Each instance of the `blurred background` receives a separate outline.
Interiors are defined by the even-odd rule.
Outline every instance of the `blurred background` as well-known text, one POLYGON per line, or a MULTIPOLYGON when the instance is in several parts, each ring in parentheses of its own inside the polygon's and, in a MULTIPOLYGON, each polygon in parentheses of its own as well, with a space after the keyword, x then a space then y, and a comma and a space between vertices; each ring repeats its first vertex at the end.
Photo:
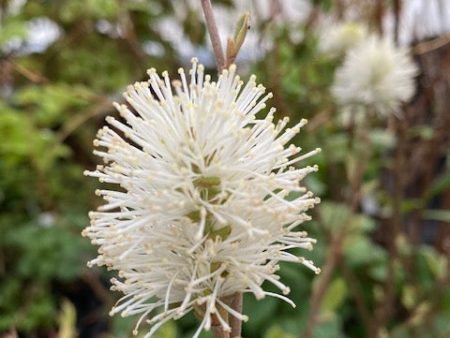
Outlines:
MULTIPOLYGON (((251 11, 251 29, 236 61, 242 77, 247 78, 252 72, 274 95, 271 104, 277 108, 279 116, 289 116, 292 125, 303 117, 310 121, 295 142, 307 151, 321 146, 323 152, 309 161, 320 165, 319 172, 307 178, 306 185, 322 199, 305 228, 318 242, 314 251, 308 254, 323 271, 317 278, 306 267, 290 264, 282 265, 280 275, 290 288, 296 309, 277 300, 245 298, 244 312, 251 318, 244 326, 243 337, 286 338, 390 337, 399 338, 450 338, 450 2, 446 0, 285 0, 217 1, 213 4, 223 41, 232 32, 241 12, 251 11), (354 21, 409 48, 419 69, 414 97, 398 114, 385 117, 366 116, 364 136, 356 133, 354 126, 342 123, 341 112, 330 91, 335 72, 343 60, 324 51, 320 43, 340 22, 354 21)), ((110 274, 104 269, 87 269, 86 262, 96 256, 96 249, 79 234, 88 223, 87 214, 102 202, 93 194, 99 184, 82 175, 83 170, 94 168, 98 160, 92 154, 92 142, 106 115, 115 113, 110 103, 122 100, 121 94, 126 85, 146 78, 146 68, 168 70, 174 77, 178 67, 188 65, 191 57, 196 56, 214 74, 215 65, 199 1, 129 0, 0 0, 0 337, 130 337, 136 318, 108 317, 108 311, 120 295, 108 290, 110 274)), ((157 338, 190 338, 198 323, 193 316, 163 326, 157 338)))

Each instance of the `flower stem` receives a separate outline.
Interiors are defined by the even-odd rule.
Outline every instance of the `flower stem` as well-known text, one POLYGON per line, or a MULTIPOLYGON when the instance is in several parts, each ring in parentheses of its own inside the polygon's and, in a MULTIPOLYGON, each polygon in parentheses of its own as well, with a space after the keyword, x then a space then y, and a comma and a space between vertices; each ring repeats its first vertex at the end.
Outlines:
MULTIPOLYGON (((211 318, 212 322, 211 330, 214 338, 230 338, 230 333, 229 331, 225 331, 223 327, 215 314, 211 314, 211 318)), ((218 313, 221 313, 221 316, 225 322, 229 323, 229 317, 228 312, 225 311, 220 307, 217 309, 218 313)))
POLYGON ((216 61, 219 72, 224 68, 225 64, 225 58, 217 26, 211 4, 210 0, 201 0, 201 2, 206 22, 207 27, 212 45, 215 56, 216 61))
MULTIPOLYGON (((230 316, 229 321, 229 323, 232 329, 231 334, 231 338, 241 337, 241 333, 242 321, 234 316, 230 316)), ((240 291, 234 295, 231 305, 232 308, 239 313, 242 313, 243 301, 243 295, 240 291)))
POLYGON ((211 329, 214 338, 230 338, 230 333, 228 332, 224 331, 221 325, 216 325, 218 326, 212 326, 211 329))
MULTIPOLYGON (((234 54, 226 60, 221 41, 210 0, 201 0, 201 2, 206 22, 207 29, 210 37, 215 57, 218 70, 220 73, 224 68, 229 66, 236 56, 243 42, 245 35, 245 33, 239 42, 239 46, 234 50, 234 54)), ((231 327, 231 338, 236 338, 241 337, 241 333, 242 321, 232 316, 228 320, 231 327)), ((231 307, 239 313, 242 313, 243 297, 242 293, 235 293, 231 302, 231 307)), ((221 325, 216 326, 212 326, 212 331, 214 338, 230 338, 230 333, 224 331, 221 325)), ((244 14, 245 26, 248 25, 249 14, 244 14)))

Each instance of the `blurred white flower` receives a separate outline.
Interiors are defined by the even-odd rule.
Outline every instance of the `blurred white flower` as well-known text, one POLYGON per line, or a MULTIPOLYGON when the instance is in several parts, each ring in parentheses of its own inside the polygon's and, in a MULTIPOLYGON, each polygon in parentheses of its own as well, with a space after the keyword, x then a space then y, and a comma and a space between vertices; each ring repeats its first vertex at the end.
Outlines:
POLYGON ((325 54, 329 54, 332 56, 341 56, 349 49, 357 45, 367 38, 368 33, 366 27, 360 23, 351 21, 324 26, 319 33, 319 42, 318 47, 321 52, 325 54))
POLYGON ((382 115, 398 112, 401 103, 410 100, 415 92, 415 77, 418 73, 418 69, 411 58, 407 49, 397 47, 389 40, 372 35, 368 39, 349 51, 342 65, 336 72, 335 81, 332 88, 332 92, 338 103, 347 108, 368 108, 382 115))
POLYGON ((214 83, 194 58, 189 80, 179 69, 181 81, 170 82, 166 71, 160 77, 154 69, 149 70, 150 81, 129 86, 125 95, 128 105, 116 105, 124 122, 108 117, 107 121, 114 129, 106 127, 100 130, 94 144, 105 149, 93 151, 106 162, 95 171, 85 173, 120 187, 96 192, 107 201, 97 212, 90 212, 91 224, 84 232, 99 248, 99 256, 89 264, 105 265, 118 272, 119 279, 112 279, 113 288, 126 294, 112 310, 110 314, 140 315, 135 331, 144 319, 152 326, 145 337, 151 337, 158 328, 169 320, 180 318, 193 309, 202 321, 194 337, 198 337, 202 330, 218 324, 226 330, 231 330, 225 319, 227 314, 246 321, 247 316, 237 313, 227 303, 226 298, 238 292, 252 292, 259 300, 267 295, 280 298, 293 305, 292 301, 282 295, 266 291, 261 286, 264 281, 270 281, 286 295, 290 289, 280 281, 277 272, 280 261, 300 263, 319 273, 314 263, 287 251, 294 248, 311 249, 315 240, 308 237, 305 231, 296 231, 298 225, 311 218, 304 213, 320 201, 299 184, 303 177, 316 170, 317 166, 293 167, 304 159, 318 152, 318 149, 299 156, 300 148, 293 145, 285 147, 307 121, 303 120, 292 128, 285 129, 287 118, 273 124, 274 108, 263 119, 255 118, 272 94, 264 95, 265 87, 256 84, 254 75, 245 85, 235 73, 235 65, 223 72, 214 83))
POLYGON ((55 225, 56 221, 56 217, 54 213, 50 212, 42 212, 44 213, 40 213, 37 218, 37 224, 42 227, 45 228, 49 228, 55 225))

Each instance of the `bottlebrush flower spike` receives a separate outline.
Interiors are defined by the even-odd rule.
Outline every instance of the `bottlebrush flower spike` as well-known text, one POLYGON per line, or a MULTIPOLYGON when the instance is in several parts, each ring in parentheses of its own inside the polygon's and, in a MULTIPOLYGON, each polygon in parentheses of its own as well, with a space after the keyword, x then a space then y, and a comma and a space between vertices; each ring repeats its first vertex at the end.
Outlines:
POLYGON ((113 289, 125 294, 110 312, 140 316, 134 334, 144 319, 152 326, 145 337, 151 337, 157 329, 167 321, 181 317, 193 310, 202 319, 194 338, 211 327, 213 319, 227 330, 231 330, 224 317, 226 313, 245 321, 248 317, 234 311, 225 300, 237 292, 252 292, 258 300, 267 295, 280 298, 294 305, 287 297, 266 291, 260 286, 266 280, 277 286, 285 296, 290 289, 280 281, 276 273, 280 261, 301 263, 318 273, 312 262, 288 252, 292 248, 311 249, 315 240, 308 237, 306 232, 294 230, 303 222, 311 218, 304 213, 319 201, 299 183, 308 174, 317 170, 317 166, 293 167, 320 150, 315 150, 302 155, 299 148, 293 145, 285 147, 307 121, 303 121, 286 130, 287 117, 273 125, 273 107, 264 119, 256 119, 256 114, 264 109, 271 93, 264 96, 265 88, 256 84, 254 75, 245 85, 235 73, 235 65, 223 71, 217 82, 212 82, 202 66, 193 58, 189 81, 183 70, 179 70, 181 81, 170 82, 167 71, 160 77, 153 68, 148 71, 150 79, 128 87, 125 95, 128 105, 115 104, 124 122, 108 116, 107 121, 113 128, 103 127, 93 145, 104 149, 93 151, 105 161, 97 170, 86 174, 117 186, 117 190, 101 190, 97 192, 107 203, 90 213, 91 225, 82 232, 99 246, 99 256, 89 264, 104 265, 118 272, 119 279, 112 279, 113 289))
POLYGON ((395 46, 392 41, 373 35, 352 49, 348 51, 343 64, 336 72, 335 82, 332 88, 333 94, 339 104, 357 111, 360 108, 366 108, 384 116, 400 111, 401 104, 411 99, 415 92, 415 78, 418 73, 418 69, 411 58, 407 49, 395 46))
POLYGON ((328 23, 321 28, 319 32, 318 47, 319 51, 330 56, 335 57, 343 56, 349 49, 353 48, 365 40, 368 36, 367 28, 362 24, 357 22, 349 21, 348 22, 332 23, 328 23))

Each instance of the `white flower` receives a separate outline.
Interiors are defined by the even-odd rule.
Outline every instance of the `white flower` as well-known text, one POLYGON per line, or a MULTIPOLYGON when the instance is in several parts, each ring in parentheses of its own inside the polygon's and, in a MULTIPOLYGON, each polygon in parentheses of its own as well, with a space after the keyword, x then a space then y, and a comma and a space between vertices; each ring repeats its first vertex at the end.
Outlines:
POLYGON ((328 25, 322 28, 319 35, 319 40, 318 49, 323 53, 329 54, 332 56, 339 56, 344 54, 349 49, 356 46, 364 40, 367 36, 367 30, 365 26, 357 22, 350 21, 341 23, 328 25))
POLYGON ((418 73, 418 69, 409 55, 407 49, 398 48, 389 40, 372 36, 365 41, 349 51, 342 66, 336 71, 335 82, 332 88, 332 92, 338 103, 348 108, 368 108, 382 115, 398 112, 402 102, 406 102, 411 99, 415 91, 415 77, 418 73))
POLYGON ((189 80, 179 69, 181 81, 174 81, 172 87, 166 71, 160 78, 154 69, 149 70, 150 81, 129 86, 125 95, 128 105, 115 104, 124 122, 108 117, 107 121, 114 129, 106 127, 100 130, 94 144, 106 150, 94 150, 106 164, 87 174, 116 185, 117 189, 97 191, 107 201, 97 212, 90 212, 91 224, 84 232, 99 248, 99 256, 90 263, 105 266, 118 272, 119 279, 112 279, 113 289, 123 292, 124 296, 112 310, 110 314, 141 315, 135 330, 147 316, 152 316, 148 323, 153 326, 145 337, 149 337, 168 320, 178 318, 193 310, 201 317, 201 323, 194 337, 198 337, 202 329, 209 329, 214 319, 226 330, 231 329, 224 318, 226 313, 244 320, 248 318, 230 308, 225 298, 239 292, 251 292, 259 299, 267 295, 281 298, 292 304, 286 297, 263 290, 261 284, 266 280, 274 284, 286 295, 290 289, 282 283, 276 273, 280 261, 301 263, 318 273, 312 262, 286 251, 293 248, 312 249, 313 240, 303 231, 295 231, 299 225, 310 218, 304 212, 319 202, 300 183, 301 179, 318 168, 312 167, 297 168, 293 166, 317 152, 317 150, 299 156, 300 148, 293 145, 284 148, 306 122, 302 121, 290 129, 285 129, 287 118, 273 124, 274 108, 262 119, 256 118, 256 114, 266 107, 265 103, 272 95, 264 95, 265 87, 256 84, 254 75, 245 85, 235 73, 235 65, 222 72, 217 82, 212 82, 194 58, 189 80))

